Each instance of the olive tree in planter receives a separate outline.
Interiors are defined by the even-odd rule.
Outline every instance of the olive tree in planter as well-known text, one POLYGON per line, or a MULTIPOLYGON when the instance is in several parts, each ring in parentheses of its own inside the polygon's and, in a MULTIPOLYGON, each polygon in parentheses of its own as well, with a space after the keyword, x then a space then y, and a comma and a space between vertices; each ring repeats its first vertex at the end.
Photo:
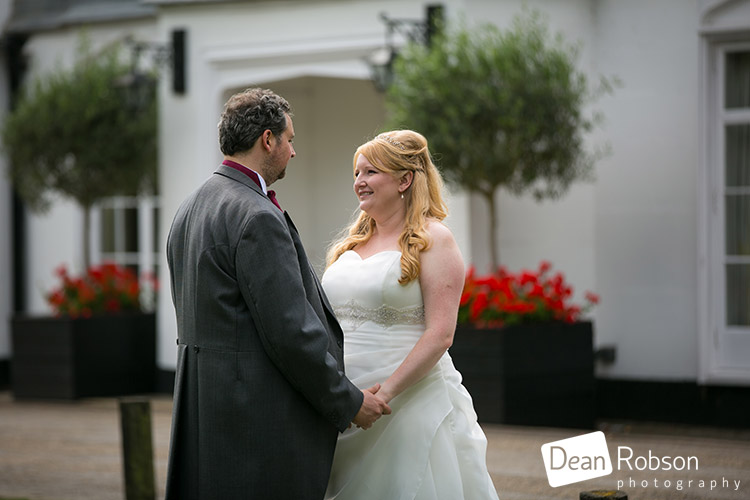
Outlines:
POLYGON ((614 82, 603 77, 597 88, 592 88, 585 74, 576 69, 577 50, 558 35, 552 38, 538 12, 532 11, 516 17, 511 28, 505 32, 492 25, 446 29, 432 38, 429 46, 411 43, 395 58, 393 80, 386 93, 389 128, 413 128, 425 135, 446 179, 482 196, 488 203, 490 224, 488 230, 493 270, 498 264, 496 209, 495 192, 501 187, 517 196, 529 192, 537 199, 554 198, 563 195, 573 181, 591 178, 592 166, 600 152, 587 153, 583 136, 594 127, 600 117, 586 115, 584 108, 589 101, 611 90, 614 82))
POLYGON ((14 188, 30 209, 42 213, 49 209, 52 195, 58 195, 74 200, 83 210, 84 227, 82 247, 84 268, 90 266, 90 210, 96 202, 115 195, 133 195, 144 190, 155 190, 157 156, 156 151, 156 98, 154 85, 147 83, 141 90, 127 84, 133 67, 121 61, 119 44, 111 46, 99 54, 93 55, 86 40, 82 37, 75 64, 71 69, 62 69, 40 77, 25 87, 6 120, 2 132, 4 151, 8 158, 8 175, 14 188), (133 101, 137 91, 138 101, 133 101))
MULTIPOLYGON (((43 212, 50 208, 52 194, 70 198, 82 208, 84 217, 83 259, 88 277, 106 278, 106 287, 121 287, 130 294, 139 283, 123 283, 116 276, 90 264, 90 212, 93 205, 104 198, 117 195, 133 195, 143 190, 155 190, 156 168, 156 107, 153 81, 136 89, 127 85, 132 67, 120 61, 120 47, 115 45, 94 56, 83 37, 76 61, 70 70, 59 70, 39 78, 26 87, 8 117, 2 130, 2 140, 9 162, 8 175, 16 191, 33 211, 43 212)), ((109 297, 107 307, 100 312, 84 303, 102 292, 82 277, 71 280, 65 275, 64 293, 57 298, 68 306, 56 307, 57 317, 14 316, 11 321, 13 352, 11 374, 14 396, 21 398, 69 398, 152 391, 155 369, 155 319, 153 313, 144 313, 140 307, 122 307, 127 301, 123 294, 109 297)))

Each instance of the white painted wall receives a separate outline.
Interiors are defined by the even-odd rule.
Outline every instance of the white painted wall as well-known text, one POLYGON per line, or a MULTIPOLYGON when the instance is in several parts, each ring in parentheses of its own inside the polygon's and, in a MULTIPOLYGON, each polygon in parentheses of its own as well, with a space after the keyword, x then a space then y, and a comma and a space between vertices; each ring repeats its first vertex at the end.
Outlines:
POLYGON ((623 86, 601 106, 607 117, 607 133, 615 154, 599 164, 596 188, 596 240, 595 244, 597 288, 604 299, 596 317, 599 342, 617 344, 618 362, 603 373, 613 377, 670 380, 679 379, 696 380, 698 347, 696 275, 697 249, 697 215, 696 182, 699 137, 698 120, 699 92, 697 9, 695 1, 666 0, 639 8, 617 1, 601 1, 597 14, 597 69, 605 73, 616 73, 623 81, 623 86))
MULTIPOLYGON (((595 312, 597 344, 616 344, 617 364, 600 370, 601 376, 634 379, 695 380, 698 374, 697 281, 697 222, 696 177, 698 156, 699 58, 697 0, 670 0, 627 2, 612 0, 539 0, 527 2, 546 13, 553 31, 561 30, 568 40, 582 42, 580 68, 592 74, 618 75, 624 86, 594 106, 606 114, 605 126, 590 137, 591 144, 611 143, 613 155, 597 164, 595 184, 576 184, 562 200, 540 203, 499 193, 500 241, 501 261, 511 268, 534 267, 544 258, 564 272, 579 294, 588 289, 601 294, 602 302, 595 312)), ((161 83, 160 156, 162 183, 161 247, 178 204, 211 173, 221 158, 216 141, 216 125, 223 103, 231 92, 256 84, 267 85, 289 99, 295 110, 297 158, 291 161, 287 178, 274 185, 285 208, 293 215, 313 262, 321 262, 325 246, 356 206, 351 190, 351 156, 356 146, 374 133, 383 121, 382 97, 371 88, 364 56, 384 42, 384 27, 377 17, 383 11, 394 17, 423 18, 426 1, 331 1, 161 5, 155 38, 166 40, 173 28, 188 28, 188 91, 183 97, 172 94, 167 78, 161 83)), ((30 219, 31 309, 44 309, 39 291, 49 288, 53 270, 61 261, 77 262, 79 233, 76 210, 63 204, 52 215, 30 219)), ((488 263, 485 233, 486 214, 482 201, 454 192, 449 202, 454 213, 449 220, 467 261, 481 268, 488 263)), ((449 14, 506 26, 522 6, 521 0, 466 0, 444 2, 449 14)), ((165 262, 161 265, 159 366, 170 370, 175 364, 175 326, 165 262)), ((53 49, 72 53, 72 35, 58 34, 34 38, 28 49, 38 56, 33 69, 51 66, 53 49)))

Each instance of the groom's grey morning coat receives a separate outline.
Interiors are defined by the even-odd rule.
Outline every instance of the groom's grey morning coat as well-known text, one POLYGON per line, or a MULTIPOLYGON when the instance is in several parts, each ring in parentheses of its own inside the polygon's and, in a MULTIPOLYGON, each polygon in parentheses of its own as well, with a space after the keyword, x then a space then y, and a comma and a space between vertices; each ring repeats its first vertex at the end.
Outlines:
POLYGON ((343 374, 342 333, 303 250, 298 234, 287 214, 279 210, 246 175, 223 164, 177 211, 168 240, 167 253, 178 326, 178 353, 167 483, 167 500, 323 499, 338 431, 345 430, 361 406, 363 395, 343 374))

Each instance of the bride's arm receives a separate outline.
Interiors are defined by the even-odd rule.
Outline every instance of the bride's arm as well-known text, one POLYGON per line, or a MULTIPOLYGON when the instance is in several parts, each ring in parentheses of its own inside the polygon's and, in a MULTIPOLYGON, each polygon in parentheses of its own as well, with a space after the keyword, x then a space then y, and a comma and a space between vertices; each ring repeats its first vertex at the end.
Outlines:
POLYGON ((432 243, 429 249, 420 254, 420 281, 425 311, 425 332, 404 361, 383 384, 378 394, 387 402, 423 378, 435 365, 452 343, 455 330, 459 303, 464 281, 464 266, 462 257, 454 238, 449 229, 440 223, 432 222, 428 227, 432 243))

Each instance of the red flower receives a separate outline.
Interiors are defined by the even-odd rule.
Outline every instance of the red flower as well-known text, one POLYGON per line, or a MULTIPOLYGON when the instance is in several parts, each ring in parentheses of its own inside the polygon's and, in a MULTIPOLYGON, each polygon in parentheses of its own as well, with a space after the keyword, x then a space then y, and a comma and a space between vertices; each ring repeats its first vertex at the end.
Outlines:
POLYGON ((559 272, 550 277, 546 274, 551 271, 552 265, 547 261, 542 261, 536 273, 526 270, 516 274, 510 272, 504 267, 499 267, 496 273, 476 277, 474 267, 469 267, 460 301, 458 319, 460 323, 467 322, 479 327, 489 328, 502 325, 543 321, 560 321, 573 322, 577 320, 599 301, 599 296, 590 292, 585 293, 586 304, 582 306, 571 303, 574 288, 566 283, 564 275, 559 272))
POLYGON ((589 291, 588 290, 585 294, 585 299, 589 302, 593 304, 598 304, 600 300, 600 299, 599 295, 589 291))
POLYGON ((531 297, 543 297, 544 295, 544 288, 540 285, 541 284, 535 283, 533 287, 527 294, 531 297))
MULTIPOLYGON (((133 271, 119 266, 113 263, 105 263, 99 266, 91 267, 82 276, 70 277, 64 264, 60 266, 54 271, 61 281, 60 286, 52 290, 46 297, 47 301, 57 315, 61 315, 89 317, 93 315, 141 310, 141 295, 149 290, 142 287, 133 271)), ((154 277, 152 282, 151 293, 155 290, 156 281, 154 277)))
POLYGON ((473 322, 479 320, 482 313, 486 307, 488 303, 488 298, 486 292, 480 292, 475 298, 473 302, 470 307, 470 316, 473 322))
POLYGON ((102 269, 96 268, 91 268, 88 273, 88 275, 93 281, 98 282, 102 282, 104 279, 104 273, 102 269))
POLYGON ((523 271, 519 279, 521 285, 525 285, 531 283, 533 283, 532 284, 537 282, 537 276, 533 273, 529 271, 523 271))
POLYGON ((55 269, 55 274, 62 279, 65 279, 67 276, 67 269, 65 264, 62 264, 55 269))

